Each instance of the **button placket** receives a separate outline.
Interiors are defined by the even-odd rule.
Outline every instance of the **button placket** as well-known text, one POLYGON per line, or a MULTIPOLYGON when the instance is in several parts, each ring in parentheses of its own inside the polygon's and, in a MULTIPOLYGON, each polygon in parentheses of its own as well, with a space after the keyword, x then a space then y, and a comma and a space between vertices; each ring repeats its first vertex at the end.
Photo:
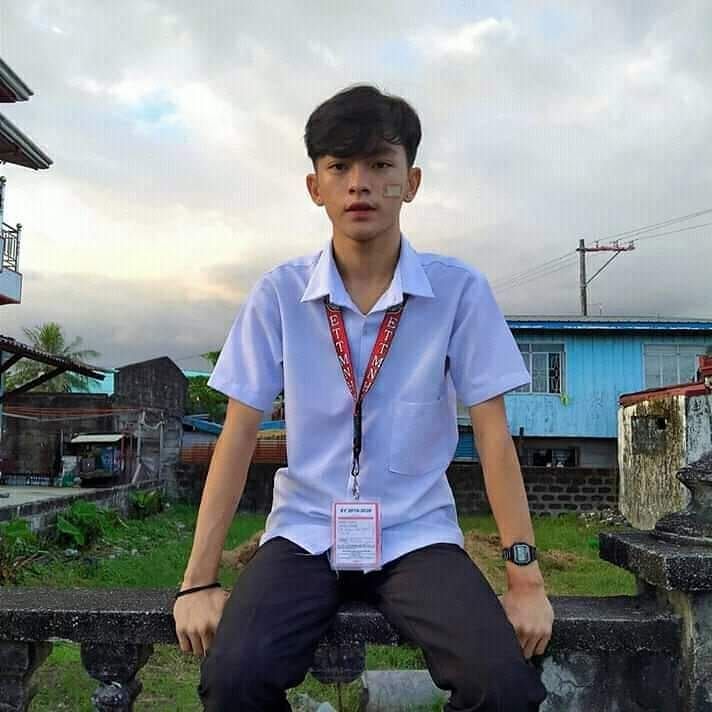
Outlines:
POLYGON ((371 351, 368 347, 368 341, 367 334, 369 318, 368 316, 359 316, 360 322, 358 336, 358 352, 359 356, 358 371, 358 382, 359 388, 364 379, 366 366, 367 366, 371 351))

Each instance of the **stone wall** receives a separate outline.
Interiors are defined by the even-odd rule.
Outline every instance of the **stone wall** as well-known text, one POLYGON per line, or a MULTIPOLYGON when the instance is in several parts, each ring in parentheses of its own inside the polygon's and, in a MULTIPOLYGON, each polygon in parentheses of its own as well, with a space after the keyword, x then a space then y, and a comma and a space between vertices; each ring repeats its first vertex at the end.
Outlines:
MULTIPOLYGON (((523 475, 531 512, 541 515, 556 515, 568 512, 581 512, 609 508, 617 508, 618 485, 617 470, 574 468, 549 468, 524 467, 523 475)), ((480 463, 466 462, 453 462, 448 469, 448 479, 451 485, 459 514, 485 513, 489 511, 480 463)), ((239 511, 260 512, 269 512, 272 502, 272 491, 274 475, 280 465, 252 463, 239 511)), ((199 503, 207 470, 206 466, 181 463, 177 468, 177 498, 195 503, 199 503)))
MULTIPOLYGON (((523 467, 522 472, 531 512, 540 515, 557 515, 562 513, 590 511, 606 508, 617 508, 618 486, 617 470, 588 468, 555 468, 523 467)), ((448 470, 448 478, 452 488, 459 514, 465 514, 489 511, 481 464, 458 462, 451 464, 448 470)))
MULTIPOLYGON (((59 454, 60 432, 64 434, 65 444, 76 432, 113 432, 113 417, 104 415, 89 416, 76 419, 40 421, 3 416, 3 432, 0 441, 0 457, 3 471, 14 473, 58 474, 61 469, 59 454)), ((65 393, 38 393, 28 392, 7 397, 4 405, 41 409, 66 409, 87 411, 107 409, 111 407, 111 398, 105 394, 65 393)))
POLYGON ((165 483, 154 480, 147 480, 135 485, 122 485, 89 491, 78 488, 67 488, 67 496, 33 501, 14 506, 0 506, 0 521, 7 521, 15 517, 27 520, 32 530, 37 533, 44 533, 52 527, 58 514, 64 511, 76 501, 81 500, 93 502, 99 507, 115 510, 125 517, 129 514, 131 493, 138 490, 159 489, 165 496, 165 483))
MULTIPOLYGON (((116 406, 122 406, 146 408, 145 419, 146 427, 142 428, 141 460, 153 476, 166 482, 167 496, 172 499, 177 498, 176 469, 179 460, 183 430, 182 419, 185 414, 188 396, 188 380, 179 367, 167 356, 123 366, 118 369, 115 377, 112 401, 116 406), (155 427, 163 421, 162 431, 155 427)), ((136 430, 139 412, 120 415, 117 419, 119 427, 136 430)))
POLYGON ((143 362, 118 367, 114 382, 114 399, 117 404, 163 409, 170 415, 182 417, 185 413, 187 400, 187 379, 181 370, 170 358, 162 357, 143 362))

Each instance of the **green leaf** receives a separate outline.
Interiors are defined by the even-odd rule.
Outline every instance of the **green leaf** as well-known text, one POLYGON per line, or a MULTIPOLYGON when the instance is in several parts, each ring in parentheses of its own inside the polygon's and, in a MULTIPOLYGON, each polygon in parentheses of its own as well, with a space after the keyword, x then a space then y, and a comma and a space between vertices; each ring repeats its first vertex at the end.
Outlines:
POLYGON ((0 536, 5 537, 9 540, 19 540, 30 542, 37 538, 31 530, 27 520, 16 518, 8 522, 0 525, 0 536))
POLYGON ((84 545, 85 541, 85 535, 81 530, 62 515, 58 515, 56 524, 57 530, 71 537, 80 545, 84 545))

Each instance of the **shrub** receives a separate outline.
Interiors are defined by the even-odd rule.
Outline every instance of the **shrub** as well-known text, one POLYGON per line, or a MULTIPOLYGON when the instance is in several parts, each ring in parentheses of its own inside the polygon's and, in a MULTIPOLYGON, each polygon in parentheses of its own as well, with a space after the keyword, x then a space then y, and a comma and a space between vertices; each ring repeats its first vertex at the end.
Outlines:
POLYGON ((56 526, 57 541, 61 545, 68 544, 74 546, 78 549, 86 549, 92 546, 99 538, 117 519, 116 513, 98 507, 93 503, 80 500, 73 503, 69 509, 57 516, 56 526))
POLYGON ((133 516, 138 519, 142 519, 157 513, 163 511, 164 505, 160 489, 153 489, 151 490, 138 490, 131 493, 130 498, 133 516))
POLYGON ((0 524, 0 585, 21 583, 25 573, 30 568, 30 564, 46 552, 38 548, 38 538, 31 530, 26 520, 17 518, 0 524))

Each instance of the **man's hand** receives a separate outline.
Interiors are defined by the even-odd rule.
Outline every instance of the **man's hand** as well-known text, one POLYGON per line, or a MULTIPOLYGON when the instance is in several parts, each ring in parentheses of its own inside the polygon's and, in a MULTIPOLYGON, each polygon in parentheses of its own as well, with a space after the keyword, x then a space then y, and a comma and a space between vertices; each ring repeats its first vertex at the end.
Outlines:
POLYGON ((553 609, 547 597, 543 586, 529 586, 517 588, 511 588, 499 598, 507 616, 514 628, 525 656, 528 660, 534 654, 539 655, 543 654, 551 637, 554 615, 553 609))
POLYGON ((173 613, 176 626, 176 631, 181 651, 199 656, 204 656, 212 643, 215 631, 222 616, 223 609, 230 592, 217 588, 213 588, 191 593, 180 597, 174 602, 173 613))

